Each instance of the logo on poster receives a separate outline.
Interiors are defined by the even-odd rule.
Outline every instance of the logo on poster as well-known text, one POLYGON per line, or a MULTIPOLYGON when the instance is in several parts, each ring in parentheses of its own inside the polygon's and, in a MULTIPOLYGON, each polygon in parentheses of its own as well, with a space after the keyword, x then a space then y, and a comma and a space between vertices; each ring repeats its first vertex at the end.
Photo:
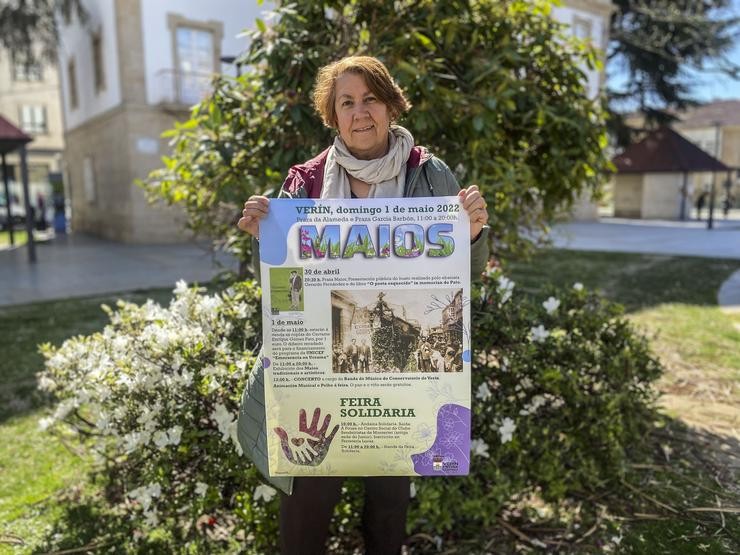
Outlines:
POLYGON ((442 455, 434 455, 432 458, 432 467, 434 471, 443 472, 456 472, 459 466, 457 461, 453 459, 446 460, 442 455))
POLYGON ((434 455, 432 460, 433 466, 433 470, 436 471, 441 471, 443 467, 443 457, 440 455, 434 455))

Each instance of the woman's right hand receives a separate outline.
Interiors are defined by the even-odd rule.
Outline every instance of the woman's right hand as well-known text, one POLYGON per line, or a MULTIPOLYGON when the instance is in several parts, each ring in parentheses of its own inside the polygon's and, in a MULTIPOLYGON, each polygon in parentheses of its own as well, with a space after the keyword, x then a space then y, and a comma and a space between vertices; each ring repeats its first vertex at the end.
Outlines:
POLYGON ((237 222, 237 227, 259 239, 259 221, 267 215, 269 208, 269 198, 264 196, 256 195, 252 195, 245 203, 241 219, 237 222))

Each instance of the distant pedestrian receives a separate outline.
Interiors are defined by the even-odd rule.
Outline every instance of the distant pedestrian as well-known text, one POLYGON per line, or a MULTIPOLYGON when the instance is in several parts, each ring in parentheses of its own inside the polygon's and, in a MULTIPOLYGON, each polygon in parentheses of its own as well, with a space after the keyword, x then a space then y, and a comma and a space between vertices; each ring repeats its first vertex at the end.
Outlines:
POLYGON ((723 199, 722 204, 723 215, 724 219, 728 218, 730 210, 734 203, 734 198, 728 192, 723 199))
POLYGON ((36 229, 40 231, 45 231, 48 226, 48 223, 46 217, 46 210, 45 199, 42 193, 38 193, 37 198, 38 219, 36 223, 36 229))
POLYGON ((708 191, 704 190, 699 196, 696 201, 697 219, 701 221, 702 218, 701 215, 703 209, 706 204, 709 195, 708 191))

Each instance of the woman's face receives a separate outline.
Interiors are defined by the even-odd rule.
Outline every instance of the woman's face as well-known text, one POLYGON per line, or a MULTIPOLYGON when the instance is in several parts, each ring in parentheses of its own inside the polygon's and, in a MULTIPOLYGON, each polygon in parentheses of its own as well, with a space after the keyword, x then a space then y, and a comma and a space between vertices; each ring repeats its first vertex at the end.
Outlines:
POLYGON ((356 158, 368 160, 384 156, 388 149, 388 130, 390 123, 388 108, 370 91, 361 75, 350 73, 344 73, 335 80, 335 111, 337 118, 339 134, 350 151, 356 158))

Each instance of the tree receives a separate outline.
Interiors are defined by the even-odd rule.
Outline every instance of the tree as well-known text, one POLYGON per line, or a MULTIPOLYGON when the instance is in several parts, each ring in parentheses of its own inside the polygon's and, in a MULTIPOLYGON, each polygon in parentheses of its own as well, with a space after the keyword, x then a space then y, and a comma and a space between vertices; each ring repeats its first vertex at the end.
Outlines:
POLYGON ((240 60, 254 68, 237 80, 222 77, 215 82, 213 95, 193 109, 191 120, 172 129, 174 155, 164 159, 166 167, 151 174, 147 186, 152 196, 185 205, 192 229, 222 239, 245 260, 251 244, 233 225, 248 195, 278 188, 290 165, 311 158, 330 144, 331 134, 312 109, 310 95, 316 73, 322 65, 351 53, 371 53, 384 61, 406 92, 414 107, 402 124, 453 168, 462 184, 478 183, 485 192, 490 205, 494 249, 500 257, 528 249, 522 229, 541 230, 584 189, 595 189, 609 166, 603 151, 607 139, 600 104, 587 98, 579 63, 595 64, 595 54, 569 37, 549 13, 550 2, 517 0, 497 1, 397 1, 391 5, 369 0, 346 2, 313 0, 280 7, 273 27, 259 21, 250 49, 240 60))
MULTIPOLYGON (((737 78, 740 67, 726 57, 737 35, 740 18, 728 16, 726 11, 731 0, 613 0, 617 8, 611 19, 611 39, 608 56, 610 73, 623 72, 627 81, 621 88, 608 88, 611 111, 617 112, 621 109, 636 107, 652 122, 664 123, 674 119, 670 112, 687 108, 695 103, 688 70, 718 71, 737 78)), ((629 138, 628 131, 619 117, 613 119, 613 130, 623 142, 629 138)))
POLYGON ((0 0, 0 47, 8 51, 13 59, 29 64, 40 58, 55 64, 58 41, 58 16, 67 22, 75 15, 82 20, 86 20, 86 12, 80 0, 0 0))

